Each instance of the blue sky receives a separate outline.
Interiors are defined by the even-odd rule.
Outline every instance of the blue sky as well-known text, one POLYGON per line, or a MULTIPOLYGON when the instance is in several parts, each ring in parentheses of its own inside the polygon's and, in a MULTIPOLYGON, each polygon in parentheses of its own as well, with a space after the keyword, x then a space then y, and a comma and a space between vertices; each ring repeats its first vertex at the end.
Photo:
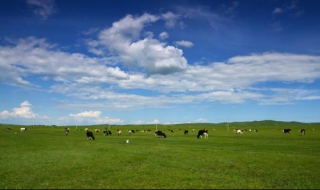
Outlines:
POLYGON ((236 1, 178 0, 174 1, 126 0, 109 1, 105 0, 9 0, 0 2, 0 72, 0 123, 60 125, 117 124, 149 124, 153 123, 166 124, 197 122, 249 121, 269 119, 287 121, 320 122, 320 2, 316 0, 250 0, 236 1))

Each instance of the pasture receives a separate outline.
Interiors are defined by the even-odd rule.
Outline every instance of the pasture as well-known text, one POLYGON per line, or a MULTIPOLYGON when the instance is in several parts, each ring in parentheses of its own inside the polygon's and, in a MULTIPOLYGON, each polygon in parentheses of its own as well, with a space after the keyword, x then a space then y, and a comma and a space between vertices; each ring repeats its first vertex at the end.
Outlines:
POLYGON ((70 132, 67 137, 64 132, 64 126, 24 126, 0 125, 0 145, 1 149, 0 160, 0 189, 147 189, 267 189, 320 189, 320 124, 309 124, 290 122, 264 122, 250 122, 230 123, 229 131, 225 123, 215 124, 197 124, 157 125, 158 130, 166 132, 167 138, 154 137, 155 125, 134 125, 110 126, 112 136, 104 136, 103 131, 109 126, 83 126, 79 127, 69 126, 70 132), (208 128, 209 139, 197 139, 197 130, 208 128), (258 132, 244 132, 244 134, 235 134, 232 130, 236 128, 241 129, 257 129, 258 132), (89 128, 95 135, 95 140, 87 140, 84 128, 89 128), (285 128, 292 128, 291 134, 285 134, 281 131, 285 128), (306 129, 306 135, 302 136, 299 131, 302 128, 306 129), (136 133, 128 134, 128 129, 140 130, 136 133), (28 131, 20 132, 20 127, 26 127, 28 131), (189 129, 189 134, 184 136, 184 129, 189 129), (122 131, 121 135, 117 136, 117 129, 122 131), (93 129, 100 129, 101 133, 96 133, 93 129), (141 131, 151 129, 151 133, 141 131), (7 130, 8 126, 13 130, 7 130), (130 142, 126 143, 127 138, 130 142))

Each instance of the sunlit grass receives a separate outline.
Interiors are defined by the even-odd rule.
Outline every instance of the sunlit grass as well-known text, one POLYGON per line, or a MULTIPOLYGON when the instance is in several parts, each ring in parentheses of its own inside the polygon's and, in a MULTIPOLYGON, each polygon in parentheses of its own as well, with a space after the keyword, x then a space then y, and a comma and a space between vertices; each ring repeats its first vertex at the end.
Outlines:
MULTIPOLYGON (((166 132, 167 138, 154 137, 153 133, 144 133, 140 131, 148 128, 154 130, 154 126, 112 126, 113 136, 105 136, 101 133, 95 133, 96 141, 87 140, 83 129, 71 127, 69 136, 65 136, 63 132, 64 127, 28 127, 28 132, 19 132, 19 126, 13 126, 11 131, 6 131, 6 126, 0 126, 0 145, 1 149, 0 160, 0 187, 4 189, 45 189, 60 188, 83 189, 124 189, 173 189, 181 188, 185 189, 206 188, 242 188, 260 189, 264 188, 287 189, 320 189, 320 140, 318 131, 309 130, 318 126, 304 126, 307 130, 306 136, 301 136, 298 131, 302 125, 292 125, 293 132, 288 135, 283 134, 278 128, 291 126, 282 122, 282 126, 260 126, 256 123, 234 124, 228 131, 225 125, 203 124, 192 124, 165 126, 157 126, 166 132), (191 128, 199 129, 209 128, 209 139, 196 139, 196 132, 192 133, 191 128), (249 128, 255 127, 259 129, 259 133, 247 132, 242 135, 233 134, 232 128, 249 128), (130 135, 126 132, 128 128, 141 130, 137 133, 130 135), (122 136, 117 136, 115 132, 117 128, 122 128, 122 136), (183 129, 189 129, 189 135, 183 135, 183 129), (169 127, 174 130, 174 134, 168 131, 169 127), (127 139, 131 140, 129 144, 125 143, 127 139)), ((89 127, 93 132, 96 127, 103 130, 105 126, 89 127)))

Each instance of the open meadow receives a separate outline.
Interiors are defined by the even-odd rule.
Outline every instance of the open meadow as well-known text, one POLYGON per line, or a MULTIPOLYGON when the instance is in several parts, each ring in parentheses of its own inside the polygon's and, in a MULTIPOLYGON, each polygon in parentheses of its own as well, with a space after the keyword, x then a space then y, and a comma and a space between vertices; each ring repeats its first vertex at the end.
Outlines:
POLYGON ((110 127, 106 125, 94 126, 67 126, 70 130, 69 136, 64 135, 64 126, 26 126, 0 125, 0 145, 1 149, 0 160, 0 189, 7 189, 148 189, 222 189, 226 188, 239 189, 320 189, 320 124, 311 124, 291 122, 259 121, 261 122, 248 122, 230 123, 229 130, 226 123, 214 124, 193 124, 157 125, 158 130, 166 132, 167 138, 154 137, 155 125, 134 125, 110 126, 111 136, 104 136, 102 131, 110 127), (209 139, 197 139, 197 130, 208 128, 209 139), (84 128, 89 128, 95 135, 95 140, 87 140, 84 128), (236 134, 232 131, 236 128, 249 130, 241 134, 236 134), (286 128, 292 129, 291 134, 285 134, 281 131, 286 128), (305 136, 301 135, 299 130, 303 128, 307 130, 305 136), (130 135, 128 129, 140 130, 130 135), (28 131, 20 132, 20 127, 26 127, 28 131), (117 136, 117 129, 122 131, 121 135, 117 136), (96 133, 93 129, 100 129, 101 133, 96 133), (185 129, 189 130, 189 134, 184 134, 185 129), (249 131, 257 128, 258 132, 249 131), (141 132, 148 129, 152 132, 141 132), (9 126, 13 130, 6 130, 9 126))

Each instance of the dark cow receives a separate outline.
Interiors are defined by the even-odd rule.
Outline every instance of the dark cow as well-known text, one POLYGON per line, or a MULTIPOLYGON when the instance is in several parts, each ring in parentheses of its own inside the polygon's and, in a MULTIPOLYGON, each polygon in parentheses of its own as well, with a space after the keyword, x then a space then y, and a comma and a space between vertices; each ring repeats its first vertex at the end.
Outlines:
POLYGON ((166 138, 166 134, 162 131, 155 131, 154 135, 155 133, 155 137, 160 136, 166 138))
POLYGON ((184 135, 188 134, 188 130, 185 130, 184 133, 184 135))
POLYGON ((171 129, 168 130, 172 133, 173 133, 175 132, 171 129))
POLYGON ((300 131, 301 135, 305 135, 305 129, 301 129, 300 131))
POLYGON ((103 131, 103 133, 105 136, 112 135, 111 131, 109 130, 105 130, 107 131, 103 131))
POLYGON ((291 132, 291 129, 283 129, 283 133, 285 133, 286 134, 291 132))
POLYGON ((88 130, 87 129, 86 135, 88 140, 95 140, 95 138, 92 132, 88 130))
POLYGON ((208 138, 208 130, 204 129, 205 130, 199 130, 198 133, 197 137, 198 139, 203 137, 201 136, 204 136, 204 138, 208 138))

